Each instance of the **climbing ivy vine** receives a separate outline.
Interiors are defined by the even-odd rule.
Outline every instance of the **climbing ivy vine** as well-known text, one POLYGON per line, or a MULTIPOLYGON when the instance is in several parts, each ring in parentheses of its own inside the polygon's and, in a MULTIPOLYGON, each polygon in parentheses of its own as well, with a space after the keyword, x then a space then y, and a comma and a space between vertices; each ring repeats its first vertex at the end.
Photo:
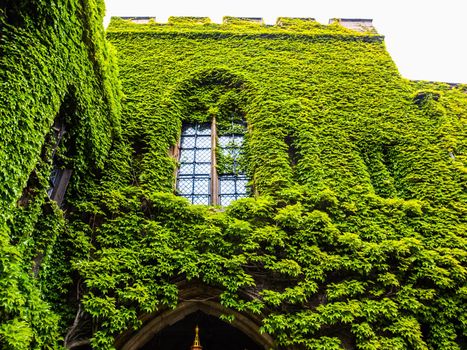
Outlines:
POLYGON ((58 286, 71 290, 70 270, 65 268, 68 257, 59 254, 56 245, 65 238, 66 224, 63 212, 46 194, 52 168, 52 153, 61 158, 61 163, 74 170, 68 193, 75 196, 85 188, 93 176, 103 169, 105 160, 113 142, 119 138, 120 90, 112 49, 105 39, 102 24, 104 5, 102 0, 39 1, 5 0, 0 7, 0 263, 0 349, 44 349, 61 348, 64 333, 74 315, 76 303, 72 297, 61 298, 58 286), (63 118, 68 126, 60 149, 53 150, 52 127, 56 118, 63 118), (63 311, 69 300, 68 313, 63 311))
POLYGON ((178 300, 177 280, 195 280, 223 290, 219 301, 228 308, 242 312, 262 314, 264 330, 282 347, 296 346, 311 349, 357 348, 362 349, 460 349, 466 344, 465 295, 466 267, 464 134, 466 98, 464 86, 453 87, 409 82, 400 77, 380 38, 375 32, 357 33, 336 25, 325 26, 309 21, 283 20, 281 26, 264 26, 233 19, 222 25, 212 24, 207 20, 172 18, 168 24, 136 24, 116 18, 109 27, 108 37, 117 49, 125 101, 123 107, 124 142, 116 154, 134 154, 126 163, 120 156, 108 172, 110 181, 104 180, 88 212, 89 221, 101 223, 93 226, 94 250, 89 261, 78 260, 74 263, 89 290, 83 298, 84 307, 101 324, 91 343, 97 348, 112 348, 114 337, 126 329, 141 327, 140 316, 164 307, 176 307, 178 300), (166 151, 178 141, 182 120, 208 122, 214 114, 221 124, 237 111, 248 123, 245 154, 254 197, 237 201, 224 210, 193 206, 172 194, 176 162, 166 151))
MULTIPOLYGON (((179 301, 179 280, 196 281, 222 290, 218 301, 231 310, 262 316, 262 330, 272 335, 278 347, 314 349, 462 349, 467 345, 466 230, 466 86, 404 81, 385 49, 382 37, 374 32, 354 32, 336 24, 325 26, 312 21, 285 18, 276 26, 266 26, 231 18, 221 25, 194 18, 171 18, 166 26, 154 22, 139 25, 114 17, 106 36, 115 47, 123 93, 122 116, 119 120, 119 94, 108 46, 102 41, 88 41, 101 35, 94 22, 84 28, 85 48, 100 54, 83 56, 71 65, 93 80, 73 93, 77 94, 75 166, 79 174, 67 197, 68 209, 65 220, 60 210, 46 201, 28 207, 35 215, 17 207, 8 218, 10 227, 2 237, 2 251, 12 251, 2 263, 14 277, 0 279, 0 283, 10 283, 0 314, 8 317, 0 326, 0 343, 4 348, 57 347, 58 333, 70 340, 74 314, 94 325, 87 335, 94 349, 113 349, 116 335, 143 326, 144 316, 165 307, 175 308, 179 301), (186 200, 173 194, 176 161, 168 151, 178 143, 182 121, 208 122, 214 115, 221 127, 234 114, 247 121, 245 160, 253 196, 235 202, 226 208, 190 205, 186 200), (28 268, 39 251, 47 258, 36 279, 30 276, 28 268), (20 219, 29 224, 29 233, 13 243, 11 233, 20 219), (51 305, 56 311, 42 322, 41 312, 51 305), (17 252, 23 246, 33 247, 26 252, 17 252)), ((17 184, 6 203, 11 209, 39 157, 42 141, 65 94, 65 88, 56 91, 54 110, 43 114, 40 123, 29 118, 31 127, 39 123, 28 155, 19 154, 17 159, 28 159, 28 168, 20 170, 15 162, 4 162, 17 171, 17 184)), ((74 81, 65 67, 60 82, 74 81)), ((36 108, 52 108, 34 99, 36 108)), ((36 85, 46 91, 48 86, 42 79, 36 85)))

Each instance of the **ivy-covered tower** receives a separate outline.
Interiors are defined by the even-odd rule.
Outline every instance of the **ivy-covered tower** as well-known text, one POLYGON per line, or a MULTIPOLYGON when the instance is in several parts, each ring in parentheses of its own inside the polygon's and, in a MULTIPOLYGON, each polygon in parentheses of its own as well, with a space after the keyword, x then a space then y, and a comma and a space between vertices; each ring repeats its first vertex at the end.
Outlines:
POLYGON ((102 3, 71 1, 29 6, 30 1, 14 2, 1 12, 3 51, 0 73, 4 82, 1 92, 1 182, 2 203, 0 277, 0 347, 6 349, 54 348, 85 349, 207 349, 462 349, 467 346, 466 151, 467 86, 406 81, 399 74, 370 20, 334 19, 327 26, 307 18, 279 18, 275 26, 264 25, 260 19, 225 17, 223 24, 212 24, 208 18, 172 17, 167 24, 159 24, 152 18, 112 18, 105 40, 100 26, 102 3))

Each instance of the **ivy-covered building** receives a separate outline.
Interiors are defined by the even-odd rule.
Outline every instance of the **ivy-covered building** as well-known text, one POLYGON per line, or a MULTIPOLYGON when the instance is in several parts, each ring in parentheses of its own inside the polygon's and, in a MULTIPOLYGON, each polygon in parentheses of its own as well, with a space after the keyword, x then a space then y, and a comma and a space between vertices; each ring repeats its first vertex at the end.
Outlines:
POLYGON ((194 341, 196 324, 200 331, 194 347, 236 349, 465 349, 467 345, 467 180, 467 85, 415 82, 402 78, 370 20, 332 20, 328 26, 307 18, 281 18, 271 27, 258 19, 225 17, 223 24, 212 24, 208 18, 171 18, 163 25, 150 18, 113 18, 105 36, 102 26, 103 0, 7 1, 0 9, 0 349, 188 349, 194 341))

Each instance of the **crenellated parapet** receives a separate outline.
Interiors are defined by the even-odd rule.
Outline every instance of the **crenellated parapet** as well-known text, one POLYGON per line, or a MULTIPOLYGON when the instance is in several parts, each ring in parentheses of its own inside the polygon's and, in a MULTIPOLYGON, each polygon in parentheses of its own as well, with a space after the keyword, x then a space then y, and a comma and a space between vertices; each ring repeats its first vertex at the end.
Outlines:
POLYGON ((263 17, 246 17, 224 16, 221 23, 213 23, 209 17, 177 16, 170 16, 167 22, 157 22, 155 16, 148 16, 142 17, 136 16, 134 17, 113 17, 112 20, 121 19, 129 21, 136 24, 176 25, 208 25, 220 28, 227 26, 250 27, 261 27, 291 29, 299 31, 308 30, 314 28, 338 27, 347 29, 356 32, 366 34, 378 34, 374 26, 371 19, 349 18, 333 18, 328 20, 328 25, 324 25, 317 22, 315 18, 307 17, 278 17, 274 25, 265 24, 263 17))
POLYGON ((329 20, 329 24, 338 24, 342 26, 351 30, 362 32, 376 32, 376 30, 373 25, 372 23, 372 19, 347 18, 334 18, 329 20))
POLYGON ((156 18, 155 17, 147 16, 136 16, 138 17, 132 16, 122 16, 121 19, 130 21, 136 24, 147 24, 151 22, 155 22, 156 18))

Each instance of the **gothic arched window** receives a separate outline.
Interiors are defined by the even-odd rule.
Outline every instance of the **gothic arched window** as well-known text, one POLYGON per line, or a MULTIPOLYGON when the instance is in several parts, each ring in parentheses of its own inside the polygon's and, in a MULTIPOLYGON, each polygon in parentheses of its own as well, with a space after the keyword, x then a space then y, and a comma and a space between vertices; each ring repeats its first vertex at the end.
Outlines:
POLYGON ((247 179, 242 161, 243 155, 242 149, 247 125, 241 120, 231 120, 217 125, 214 117, 211 123, 201 123, 195 122, 183 124, 179 148, 179 159, 180 165, 177 176, 177 193, 186 198, 193 204, 218 205, 227 206, 234 200, 247 196, 247 179))

